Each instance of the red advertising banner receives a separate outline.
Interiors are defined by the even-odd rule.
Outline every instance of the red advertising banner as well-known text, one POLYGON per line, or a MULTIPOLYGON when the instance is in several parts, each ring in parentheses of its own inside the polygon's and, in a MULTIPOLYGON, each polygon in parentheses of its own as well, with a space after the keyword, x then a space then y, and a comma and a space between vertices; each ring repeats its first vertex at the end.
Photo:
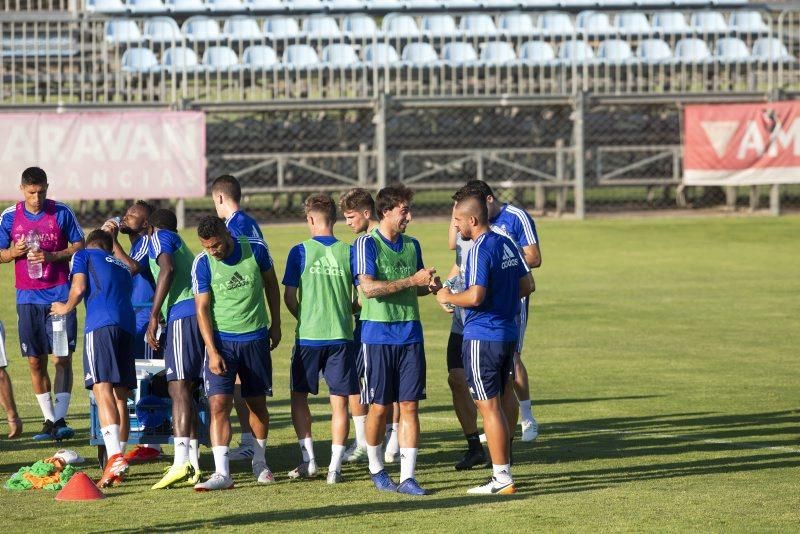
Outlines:
POLYGON ((777 102, 769 103, 722 105, 693 105, 685 107, 684 136, 684 183, 688 185, 751 185, 800 183, 800 102, 777 102))
POLYGON ((84 200, 123 198, 161 198, 200 197, 205 194, 206 174, 205 117, 202 112, 130 112, 0 113, 0 200, 20 200, 19 184, 22 171, 28 166, 39 166, 47 172, 50 186, 48 196, 56 200, 84 200))

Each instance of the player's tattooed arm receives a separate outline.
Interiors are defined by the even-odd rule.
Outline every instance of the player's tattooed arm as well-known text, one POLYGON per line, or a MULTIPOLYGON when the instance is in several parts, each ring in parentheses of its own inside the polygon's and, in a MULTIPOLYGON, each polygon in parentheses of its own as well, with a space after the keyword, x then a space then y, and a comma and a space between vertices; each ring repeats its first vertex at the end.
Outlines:
POLYGON ((68 299, 66 303, 56 302, 51 305, 51 314, 56 315, 66 315, 75 309, 82 300, 86 290, 87 284, 87 278, 85 274, 81 273, 73 273, 68 299))
POLYGON ((215 375, 224 375, 227 369, 224 361, 218 351, 214 341, 213 329, 211 315, 211 293, 199 293, 195 295, 195 305, 197 316, 198 327, 204 342, 208 359, 209 368, 215 375))
POLYGON ((156 335, 160 320, 161 308, 166 299, 174 277, 174 264, 172 256, 166 253, 163 253, 158 256, 157 261, 159 268, 159 273, 154 294, 146 336, 146 341, 154 350, 158 350, 158 340, 156 335))
POLYGON ((370 298, 374 298, 391 295, 400 291, 414 287, 423 288, 427 289, 432 282, 435 269, 431 269, 423 268, 410 277, 400 279, 392 281, 375 280, 372 276, 364 274, 359 275, 359 284, 365 297, 370 298))
POLYGON ((292 315, 296 318, 298 317, 299 309, 299 303, 297 297, 297 288, 292 286, 286 285, 284 291, 284 302, 287 308, 292 315))

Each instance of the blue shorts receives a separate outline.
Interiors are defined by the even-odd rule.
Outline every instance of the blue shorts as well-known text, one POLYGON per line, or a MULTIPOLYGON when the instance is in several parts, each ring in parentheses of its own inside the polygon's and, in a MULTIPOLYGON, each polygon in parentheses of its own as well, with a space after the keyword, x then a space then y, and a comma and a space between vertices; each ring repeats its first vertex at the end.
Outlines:
POLYGON ((162 359, 164 352, 164 346, 166 338, 166 332, 162 329, 159 338, 159 349, 155 352, 146 341, 146 334, 149 323, 149 309, 145 310, 140 310, 136 315, 136 332, 134 336, 133 347, 133 353, 137 359, 162 359))
POLYGON ((503 394, 506 385, 514 375, 514 355, 517 342, 480 341, 476 340, 463 340, 462 353, 463 365, 470 392, 474 400, 487 400, 503 394))
POLYGON ((328 386, 330 395, 345 396, 359 393, 358 381, 356 376, 351 342, 326 346, 304 346, 296 344, 293 351, 290 369, 290 390, 295 392, 318 394, 319 389, 319 375, 321 371, 328 386))
POLYGON ((193 315, 167 323, 166 341, 164 345, 164 358, 167 371, 166 375, 167 381, 184 380, 199 381, 202 377, 203 362, 205 353, 205 346, 198 328, 196 315, 193 315))
POLYGON ((90 390, 95 383, 110 383, 118 387, 125 387, 129 389, 135 389, 137 385, 135 367, 135 358, 132 351, 133 341, 133 336, 117 326, 106 326, 87 333, 84 337, 83 364, 85 377, 84 382, 86 388, 90 390))
POLYGON ((415 343, 400 345, 378 344, 369 344, 363 343, 361 352, 365 365, 365 381, 362 394, 362 404, 373 404, 388 405, 394 402, 415 401, 426 399, 426 363, 423 343, 415 343))
POLYGON ((516 322, 519 330, 518 339, 516 343, 516 352, 521 353, 523 348, 528 319, 530 301, 530 297, 523 297, 520 302, 520 311, 516 319, 516 322))
MULTIPOLYGON (((19 341, 22 355, 26 357, 39 357, 52 354, 52 318, 50 314, 50 305, 44 304, 17 304, 19 341)), ((68 340, 69 354, 75 351, 77 336, 77 314, 75 310, 66 315, 66 325, 68 340)))
POLYGON ((268 337, 247 341, 225 341, 216 336, 215 344, 226 365, 226 373, 222 375, 216 375, 210 370, 207 356, 203 366, 203 379, 207 397, 217 395, 233 395, 237 373, 240 378, 242 397, 272 396, 272 363, 268 337))
POLYGON ((362 381, 362 377, 364 376, 364 361, 361 355, 361 335, 362 323, 360 318, 355 318, 355 326, 353 334, 353 339, 351 349, 355 363, 356 375, 359 381, 359 388, 362 381))

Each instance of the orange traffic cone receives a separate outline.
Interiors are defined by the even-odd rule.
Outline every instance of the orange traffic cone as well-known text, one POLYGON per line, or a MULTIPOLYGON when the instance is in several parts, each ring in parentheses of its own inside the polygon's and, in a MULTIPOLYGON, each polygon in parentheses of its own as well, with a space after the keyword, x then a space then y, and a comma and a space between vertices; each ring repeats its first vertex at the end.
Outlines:
POLYGON ((105 499, 105 495, 100 491, 92 480, 83 472, 76 473, 58 493, 55 498, 58 501, 79 501, 105 499))

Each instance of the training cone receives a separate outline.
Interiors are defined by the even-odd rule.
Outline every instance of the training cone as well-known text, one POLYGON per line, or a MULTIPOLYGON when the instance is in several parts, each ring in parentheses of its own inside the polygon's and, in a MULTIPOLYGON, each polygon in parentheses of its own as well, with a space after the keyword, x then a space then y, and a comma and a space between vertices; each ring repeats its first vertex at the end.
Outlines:
POLYGON ((99 490, 94 482, 83 472, 76 473, 58 493, 55 498, 58 501, 83 501, 104 499, 105 495, 99 490))

